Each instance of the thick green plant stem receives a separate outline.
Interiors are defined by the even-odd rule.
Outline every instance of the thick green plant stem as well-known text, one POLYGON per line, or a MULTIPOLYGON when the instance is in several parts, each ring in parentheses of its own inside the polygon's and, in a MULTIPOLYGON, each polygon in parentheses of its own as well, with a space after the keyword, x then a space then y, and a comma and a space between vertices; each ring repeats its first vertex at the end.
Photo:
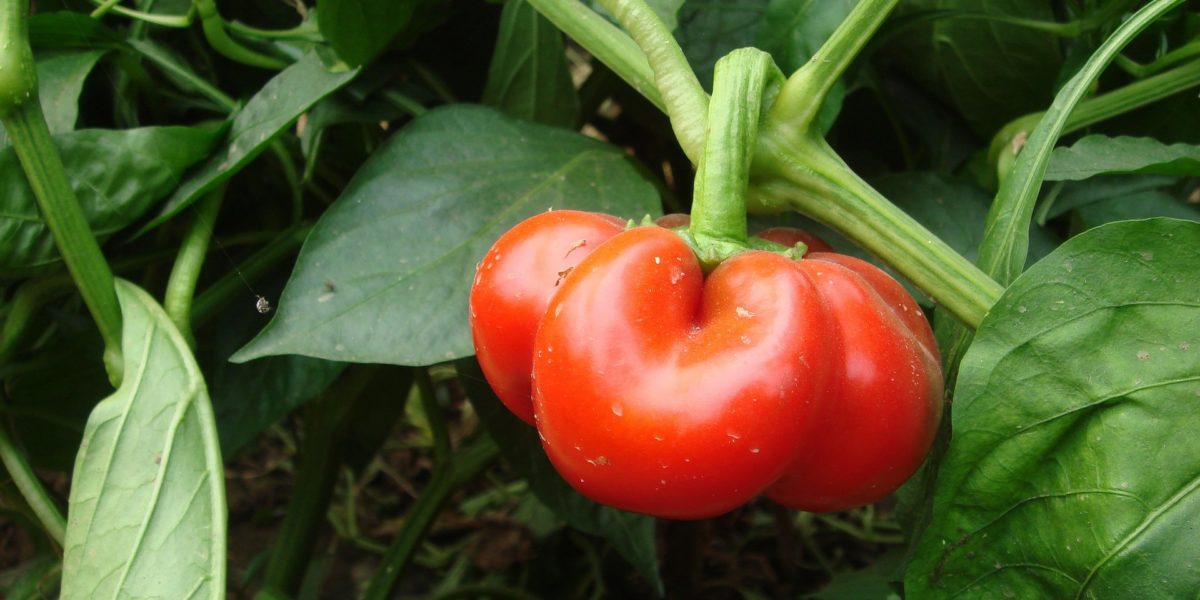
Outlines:
POLYGON ((499 450, 492 438, 484 436, 454 454, 449 461, 437 466, 433 477, 408 514, 403 527, 390 546, 364 595, 364 600, 386 600, 391 597, 396 581, 412 557, 425 532, 440 511, 442 505, 454 490, 478 476, 498 455, 499 450))
POLYGON ((746 195, 753 155, 764 105, 768 106, 783 83, 784 77, 767 53, 751 48, 744 48, 730 53, 717 62, 714 73, 713 94, 708 110, 706 139, 697 174, 690 223, 688 231, 696 247, 701 264, 708 270, 732 255, 747 248, 746 195))
POLYGON ((190 345, 194 346, 191 313, 193 299, 197 282, 207 254, 208 248, 224 196, 225 186, 221 185, 206 195, 196 206, 192 221, 180 246, 177 257, 169 278, 164 298, 164 310, 190 345))
POLYGON ((115 386, 121 379, 121 314, 115 291, 113 276, 71 187, 61 159, 49 133, 38 98, 36 74, 26 26, 27 0, 0 0, 0 92, 0 116, 19 159, 46 223, 67 266, 105 342, 105 365, 115 386))
MULTIPOLYGON (((1147 105, 1193 87, 1200 86, 1200 60, 1196 60, 1159 74, 1136 81, 1107 93, 1081 100, 1070 113, 1059 136, 1077 131, 1147 105)), ((989 158, 1001 180, 1006 177, 1017 154, 1027 141, 1029 133, 1038 125, 1045 113, 1034 113, 1017 118, 1003 127, 992 139, 989 150, 989 158)))
POLYGON ((200 19, 203 32, 206 39, 215 50, 227 58, 246 65, 268 69, 281 70, 289 66, 286 62, 254 51, 242 45, 230 37, 226 29, 226 24, 218 11, 215 0, 193 0, 193 5, 200 19))
POLYGON ((317 534, 325 522, 343 455, 343 448, 350 418, 356 414, 354 408, 378 370, 376 366, 358 366, 349 370, 314 403, 306 413, 300 462, 295 478, 295 486, 263 578, 263 590, 295 596, 310 561, 317 534))
POLYGON ((24 455, 13 443, 5 426, 0 423, 0 458, 21 494, 47 533, 61 548, 65 535, 66 520, 59 508, 35 474, 24 455))
POLYGON ((703 152, 709 99, 688 63, 681 48, 668 28, 643 0, 600 0, 601 5, 614 15, 641 49, 655 76, 655 82, 676 136, 684 152, 695 165, 699 163, 703 152))
POLYGON ((531 5, 559 29, 577 42, 661 110, 666 110, 666 106, 655 85, 655 74, 636 43, 626 34, 589 8, 577 0, 527 0, 531 5))
POLYGON ((1002 179, 999 191, 989 211, 978 262, 983 270, 1002 283, 1012 282, 1021 272, 1028 252, 1028 230, 1051 153, 1073 110, 1105 68, 1127 43, 1164 13, 1180 4, 1184 0, 1154 0, 1125 21, 1092 55, 1084 65, 1058 93, 1017 157, 1010 175, 1002 179))
POLYGON ((771 118, 777 128, 792 128, 794 136, 801 136, 816 123, 816 117, 826 96, 856 56, 871 38, 873 33, 880 27, 899 0, 861 0, 829 38, 807 63, 790 76, 771 110, 771 118))
POLYGON ((814 135, 801 144, 794 144, 765 132, 761 138, 756 156, 755 173, 770 174, 772 179, 753 188, 751 202, 772 209, 792 209, 809 216, 843 233, 896 269, 966 325, 975 328, 1000 296, 1002 288, 974 265, 885 198, 859 177, 837 156, 824 140, 814 135))

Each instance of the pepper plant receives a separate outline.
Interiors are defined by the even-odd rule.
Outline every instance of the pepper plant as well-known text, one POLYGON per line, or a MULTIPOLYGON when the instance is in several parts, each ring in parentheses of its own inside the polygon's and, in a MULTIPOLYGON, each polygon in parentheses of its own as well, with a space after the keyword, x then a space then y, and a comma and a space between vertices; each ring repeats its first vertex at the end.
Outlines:
MULTIPOLYGON (((617 597, 1183 597, 1195 594, 1200 470, 1200 303, 1200 13, 1185 1, 682 0, 346 0, 217 2, 213 0, 0 0, 0 378, 0 460, 0 590, 6 598, 617 597), (663 368, 655 337, 622 347, 617 334, 647 321, 664 330, 708 310, 722 329, 693 370, 663 368), (499 300, 483 300, 476 281, 515 281, 525 272, 543 277, 515 327, 479 334, 499 300), (577 226, 519 259, 503 241, 527 222, 577 226), (819 289, 828 271, 867 281, 861 305, 819 289), (860 372, 891 364, 890 379, 856 387, 826 372, 860 372), (711 293, 702 309, 675 305, 682 277, 711 293), (710 421, 714 390, 745 384, 720 421, 710 421), (664 268, 611 269, 625 257, 664 268), (668 398, 673 422, 644 407, 668 398), (776 339, 771 361, 745 358, 776 339)), ((497 298, 525 297, 501 284, 497 298)))

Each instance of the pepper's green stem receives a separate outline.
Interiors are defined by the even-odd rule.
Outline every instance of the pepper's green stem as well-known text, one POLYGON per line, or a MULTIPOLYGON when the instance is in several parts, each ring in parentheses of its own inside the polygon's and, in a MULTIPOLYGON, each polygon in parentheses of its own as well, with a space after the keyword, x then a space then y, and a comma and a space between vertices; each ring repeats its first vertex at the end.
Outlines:
POLYGON ((755 162, 755 172, 772 178, 752 188, 751 202, 772 209, 793 209, 811 217, 845 234, 873 254, 883 259, 971 328, 977 327, 988 310, 1000 297, 1003 288, 916 221, 895 206, 854 173, 819 136, 814 134, 798 145, 768 130, 761 136, 755 162))
POLYGON ((661 110, 666 110, 666 105, 655 86, 655 74, 636 43, 626 34, 577 0, 526 0, 539 12, 558 28, 585 48, 594 56, 616 73, 639 93, 661 110))
POLYGON ((871 38, 873 33, 880 27, 899 0, 861 0, 810 60, 789 77, 771 111, 770 118, 776 128, 781 130, 792 129, 792 135, 799 137, 816 122, 816 117, 828 93, 849 65, 871 38))
POLYGON ((6 427, 0 423, 0 458, 18 489, 47 533, 61 548, 65 535, 66 521, 58 507, 32 469, 22 452, 13 444, 6 427))
MULTIPOLYGON (((1071 112, 1063 126, 1060 135, 1068 134, 1139 108, 1200 84, 1200 60, 1196 60, 1170 70, 1129 84, 1116 90, 1080 101, 1071 112)), ((997 175, 1002 179, 1007 175, 1009 168, 1028 136, 1040 122, 1045 113, 1034 113, 1017 118, 1006 125, 993 137, 989 150, 990 163, 995 165, 997 175)))
POLYGON ((193 0, 193 5, 200 19, 203 32, 210 45, 219 53, 232 60, 251 66, 277 70, 281 70, 287 67, 287 63, 278 59, 258 53, 242 45, 230 37, 226 29, 226 24, 218 11, 215 0, 193 0))
POLYGON ((663 22, 649 7, 644 0, 600 0, 601 4, 614 15, 641 49, 654 73, 657 88, 664 103, 675 134, 684 152, 695 165, 699 163, 703 152, 709 99, 688 63, 681 48, 663 22))
POLYGON ((94 319, 105 343, 105 364, 114 387, 121 380, 121 314, 115 291, 113 276, 71 187, 61 159, 49 133, 38 98, 35 65, 28 39, 25 17, 29 0, 0 0, 0 38, 3 42, 0 52, 0 115, 47 225, 55 239, 56 244, 94 319))
POLYGON ((195 345, 192 329, 191 309, 196 286, 207 252, 226 187, 222 184, 208 194, 196 207, 195 214, 182 243, 168 281, 163 304, 164 310, 190 345, 195 345))
POLYGON ((764 105, 769 106, 785 80, 783 74, 765 52, 750 48, 744 48, 730 53, 718 61, 715 67, 712 99, 708 107, 707 133, 697 175, 688 233, 703 267, 708 271, 730 256, 747 249, 746 195, 753 155, 764 105))

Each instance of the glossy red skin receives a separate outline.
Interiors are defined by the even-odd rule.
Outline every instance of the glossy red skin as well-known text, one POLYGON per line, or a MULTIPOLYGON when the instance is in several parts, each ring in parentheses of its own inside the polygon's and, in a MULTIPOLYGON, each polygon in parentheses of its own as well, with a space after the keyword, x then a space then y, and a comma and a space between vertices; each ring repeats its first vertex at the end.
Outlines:
MULTIPOLYGON (((625 228, 617 218, 564 211, 536 217, 505 234, 481 264, 472 295, 472 324, 478 355, 490 383, 511 410, 533 423, 528 373, 537 377, 537 423, 550 458, 571 484, 598 501, 630 510, 673 518, 697 518, 726 512, 762 491, 787 506, 812 511, 841 510, 873 502, 889 494, 918 468, 932 442, 941 413, 941 376, 933 335, 915 300, 887 274, 863 261, 842 255, 813 252, 800 262, 783 260, 800 278, 782 277, 803 291, 800 314, 806 325, 789 336, 807 346, 793 351, 791 364, 729 358, 742 349, 732 342, 742 322, 728 316, 729 299, 780 277, 741 266, 765 261, 769 253, 747 253, 724 263, 703 287, 691 253, 675 236, 648 227, 632 230, 674 247, 654 253, 641 269, 616 255, 639 250, 605 250, 606 264, 623 264, 620 276, 588 261, 564 278, 561 274, 625 228), (773 410, 761 414, 761 385, 752 396, 753 415, 744 410, 747 397, 733 388, 769 376, 790 377, 792 386, 778 385, 773 410), (565 310, 567 300, 551 300, 561 289, 594 288, 591 293, 572 292, 570 305, 583 304, 569 331, 556 324, 534 339, 540 320, 565 310), (735 450, 741 440, 759 440, 752 448, 753 461, 735 450), (680 262, 664 284, 661 277, 665 256, 680 262), (705 328, 680 327, 687 315, 705 322, 705 328), (689 368, 681 370, 671 357, 687 357, 689 368), (588 273, 586 283, 574 283, 580 273, 588 273), (567 349, 583 359, 567 359, 567 349), (783 440, 791 440, 791 459, 783 440)), ((764 232, 773 241, 793 246, 797 230, 777 229, 764 232)), ((666 227, 687 225, 687 215, 669 215, 659 220, 666 227)), ((772 288, 771 297, 792 299, 793 294, 772 288)), ((811 249, 826 245, 814 237, 816 243, 800 237, 811 249)))
POLYGON ((917 303, 893 278, 867 262, 844 255, 815 253, 796 264, 818 287, 832 319, 824 344, 834 368, 820 428, 805 441, 805 450, 765 495, 791 508, 816 512, 840 511, 878 501, 899 487, 920 466, 934 438, 942 412, 942 378, 934 336, 917 303))
POLYGON ((470 322, 478 360, 485 376, 496 394, 513 413, 530 424, 534 424, 530 377, 532 370, 534 332, 550 300, 568 270, 573 268, 603 242, 624 230, 626 223, 613 216, 577 211, 561 210, 542 213, 523 221, 502 235, 479 263, 470 296, 470 322))
POLYGON ((828 317, 813 285, 789 258, 769 252, 746 252, 724 262, 706 278, 688 246, 664 228, 643 227, 624 232, 605 243, 579 265, 551 301, 535 339, 534 402, 538 428, 551 461, 570 484, 594 500, 624 509, 669 518, 700 518, 728 512, 762 492, 795 461, 805 439, 811 437, 826 384, 823 338, 828 317))

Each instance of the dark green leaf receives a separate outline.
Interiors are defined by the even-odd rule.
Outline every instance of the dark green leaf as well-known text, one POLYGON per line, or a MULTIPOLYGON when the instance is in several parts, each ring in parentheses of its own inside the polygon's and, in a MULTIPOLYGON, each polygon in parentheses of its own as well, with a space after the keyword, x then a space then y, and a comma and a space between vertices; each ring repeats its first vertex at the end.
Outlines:
POLYGON ((6 400, 0 407, 0 412, 13 426, 15 434, 35 467, 70 473, 78 450, 88 416, 95 404, 113 390, 101 360, 103 344, 94 330, 86 333, 52 338, 44 349, 27 362, 8 366, 3 369, 6 400), (70 377, 61 376, 65 365, 70 365, 70 377))
MULTIPOLYGON (((758 30, 756 46, 772 54, 776 63, 785 74, 792 74, 810 59, 855 6, 857 0, 771 0, 758 30)), ((826 97, 818 118, 818 125, 821 131, 828 132, 839 113, 845 93, 845 85, 839 81, 826 97)))
POLYGON ((416 120, 370 156, 335 204, 324 213, 305 243, 273 320, 256 339, 233 357, 236 362, 276 354, 299 354, 340 361, 424 365, 473 354, 467 322, 468 294, 476 263, 496 239, 517 222, 544 210, 570 208, 603 212, 631 218, 659 212, 657 192, 621 150, 578 134, 509 118, 489 108, 460 105, 435 110, 416 120))
POLYGON ((122 36, 85 12, 73 11, 60 11, 34 14, 29 20, 29 33, 31 45, 36 49, 45 48, 85 48, 92 50, 98 46, 117 47, 123 42, 122 36))
POLYGON ((1080 219, 1080 225, 1085 229, 1096 227, 1103 224, 1115 221, 1141 219, 1156 217, 1168 217, 1196 221, 1200 221, 1200 209, 1193 205, 1188 205, 1164 192, 1155 190, 1126 196, 1108 198, 1079 207, 1076 211, 1080 219))
MULTIPOLYGON (((53 134, 71 131, 75 128, 78 112, 78 99, 86 78, 105 51, 101 50, 88 51, 55 55, 37 61, 37 72, 39 95, 49 130, 53 134)), ((0 147, 7 146, 9 142, 2 126, 0 126, 0 147)))
POLYGON ((267 147, 275 137, 285 130, 303 113, 317 101, 341 87, 354 77, 358 71, 329 72, 315 55, 310 53, 274 77, 255 94, 235 116, 223 148, 178 187, 157 216, 140 231, 145 232, 167 220, 234 175, 267 147))
POLYGON ((579 100, 567 65, 562 33, 524 0, 507 0, 503 10, 496 44, 482 101, 514 117, 571 128, 578 120, 579 100))
POLYGON ((885 554, 869 566, 860 570, 835 575, 830 583, 818 592, 805 597, 812 600, 897 600, 901 598, 892 587, 892 582, 896 581, 903 563, 904 553, 894 550, 885 554))
POLYGON ((805 64, 845 18, 856 4, 857 0, 770 0, 757 35, 757 47, 771 53, 777 64, 785 74, 790 74, 805 64))
POLYGON ((586 533, 603 537, 662 594, 663 586, 656 562, 654 518, 622 511, 595 503, 581 495, 568 485, 552 466, 542 447, 535 429, 520 420, 506 409, 488 386, 475 359, 465 359, 455 362, 462 382, 479 417, 513 469, 528 481, 531 489, 540 501, 572 527, 586 533))
POLYGON ((317 0, 319 30, 343 60, 351 65, 359 66, 373 59, 411 20, 415 3, 411 1, 399 2, 392 0, 317 0))
MULTIPOLYGON (((952 16, 936 20, 905 37, 906 47, 890 53, 928 87, 935 90, 957 109, 978 134, 989 137, 1000 127, 1015 117, 1044 109, 1049 104, 1062 60, 1059 38, 1049 33, 991 20, 965 16, 952 16)), ((1039 0, 921 0, 908 3, 907 7, 919 9, 951 9, 975 14, 982 13, 1041 21, 1053 21, 1055 17, 1049 3, 1039 0)))
POLYGON ((1047 200, 1052 201, 1052 205, 1040 207, 1039 214, 1043 222, 1062 215, 1083 206, 1109 199, 1130 197, 1169 186, 1176 182, 1178 178, 1154 175, 1132 175, 1128 176, 1099 176, 1076 182, 1066 182, 1058 196, 1048 196, 1047 200))
POLYGON ((1121 598, 1192 597, 1200 586, 1200 573, 1189 558, 1200 554, 1193 526, 1200 517, 1200 412, 1200 378, 1196 354, 1200 347, 1200 223, 1167 219, 1113 223, 1076 236, 1019 277, 987 315, 961 365, 953 414, 954 437, 938 476, 932 523, 922 536, 906 578, 908 597, 1121 598))
POLYGON ((165 313, 148 294, 127 281, 116 282, 123 315, 124 380, 117 391, 97 405, 89 419, 73 478, 64 551, 63 598, 224 598, 226 554, 224 474, 214 420, 204 381, 185 341, 165 313))
MULTIPOLYGON (((206 371, 223 454, 230 457, 273 424, 325 390, 344 369, 345 364, 300 356, 269 357, 243 364, 229 364, 228 359, 236 350, 249 341, 265 321, 265 317, 247 306, 245 310, 224 311, 213 325, 214 337, 209 343, 210 366, 206 371)), ((275 286, 256 284, 256 288, 275 298, 282 286, 277 282, 275 286)))
MULTIPOLYGON (((152 127, 124 130, 83 130, 57 135, 55 140, 72 186, 94 233, 102 238, 122 229, 136 220, 176 186, 186 169, 204 158, 213 146, 222 130, 219 124, 194 127, 152 127)), ((0 273, 11 274, 46 265, 58 260, 58 253, 12 147, 0 150, 0 239, 6 240, 0 247, 0 273)))
POLYGON ((706 89, 711 89, 713 71, 716 61, 733 49, 754 45, 768 4, 768 0, 714 0, 713 2, 685 3, 679 11, 676 36, 697 76, 706 89))
POLYGON ((1200 175, 1200 146, 1181 144, 1165 144, 1152 138, 1122 137, 1110 137, 1102 135, 1092 135, 1082 138, 1070 147, 1059 147, 1053 151, 1045 176, 1045 180, 1080 180, 1103 174, 1139 173, 1169 175, 1200 175))

